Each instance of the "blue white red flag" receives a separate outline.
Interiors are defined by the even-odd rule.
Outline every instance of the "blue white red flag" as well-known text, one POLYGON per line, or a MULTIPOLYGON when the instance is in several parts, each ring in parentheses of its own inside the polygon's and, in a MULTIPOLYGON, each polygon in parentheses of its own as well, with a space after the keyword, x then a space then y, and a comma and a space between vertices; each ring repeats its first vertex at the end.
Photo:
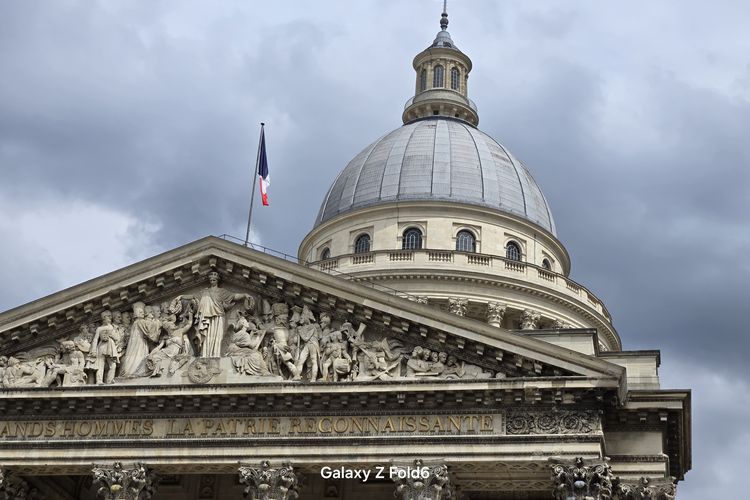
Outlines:
POLYGON ((262 203, 264 206, 268 206, 269 202, 267 190, 270 185, 270 178, 267 159, 264 130, 262 128, 261 135, 258 168, 258 172, 260 184, 260 190, 262 198, 262 203))

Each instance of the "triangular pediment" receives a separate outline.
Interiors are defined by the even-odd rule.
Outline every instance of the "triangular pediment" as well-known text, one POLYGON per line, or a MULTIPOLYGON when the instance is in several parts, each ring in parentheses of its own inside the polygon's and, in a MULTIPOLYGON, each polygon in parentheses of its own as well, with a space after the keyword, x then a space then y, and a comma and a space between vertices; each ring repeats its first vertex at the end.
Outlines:
POLYGON ((113 383, 125 385, 161 385, 309 381, 344 382, 366 382, 399 379, 419 381, 433 380, 548 379, 563 377, 595 379, 598 387, 622 388, 624 369, 606 361, 429 307, 365 284, 350 281, 211 236, 101 277, 0 314, 0 355, 7 366, 0 365, 0 383, 9 388, 69 386, 113 383))

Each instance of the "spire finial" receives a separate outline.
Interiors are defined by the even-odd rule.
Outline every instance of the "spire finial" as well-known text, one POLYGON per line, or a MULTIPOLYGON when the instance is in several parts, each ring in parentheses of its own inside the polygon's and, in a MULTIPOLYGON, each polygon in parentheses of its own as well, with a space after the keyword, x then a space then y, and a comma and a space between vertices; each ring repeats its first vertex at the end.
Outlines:
POLYGON ((446 29, 447 31, 448 23, 447 4, 447 0, 443 0, 443 10, 440 22, 441 30, 445 31, 446 29))

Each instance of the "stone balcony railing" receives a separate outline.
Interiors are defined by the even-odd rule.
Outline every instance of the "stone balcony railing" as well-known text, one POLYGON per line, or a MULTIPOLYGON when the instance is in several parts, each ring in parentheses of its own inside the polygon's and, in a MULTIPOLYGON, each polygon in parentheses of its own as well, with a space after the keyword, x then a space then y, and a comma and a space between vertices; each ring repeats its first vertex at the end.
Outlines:
POLYGON ((422 268, 453 270, 459 269, 485 273, 500 277, 519 279, 544 286, 575 298, 591 307, 604 317, 611 325, 611 315, 601 301, 591 292, 582 285, 565 276, 527 262, 510 260, 501 256, 445 250, 421 249, 423 250, 382 250, 358 254, 349 254, 311 263, 308 265, 322 271, 346 273, 346 274, 378 269, 392 270, 422 268))
POLYGON ((449 89, 429 89, 429 94, 427 91, 423 91, 407 100, 404 106, 404 110, 416 102, 428 99, 449 98, 458 96, 462 99, 465 100, 468 105, 474 112, 478 112, 477 107, 473 100, 467 97, 463 96, 460 92, 449 89))

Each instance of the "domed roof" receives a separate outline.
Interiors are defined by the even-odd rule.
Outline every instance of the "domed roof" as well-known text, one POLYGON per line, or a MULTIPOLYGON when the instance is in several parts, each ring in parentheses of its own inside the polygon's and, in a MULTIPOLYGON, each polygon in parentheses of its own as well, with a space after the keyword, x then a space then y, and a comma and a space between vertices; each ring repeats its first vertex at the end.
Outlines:
POLYGON ((342 213, 393 201, 438 200, 481 206, 523 217, 555 235, 555 225, 545 197, 527 169, 501 145, 488 135, 462 121, 443 117, 436 117, 409 123, 385 135, 366 148, 353 159, 339 175, 327 193, 316 220, 316 226, 342 213))

